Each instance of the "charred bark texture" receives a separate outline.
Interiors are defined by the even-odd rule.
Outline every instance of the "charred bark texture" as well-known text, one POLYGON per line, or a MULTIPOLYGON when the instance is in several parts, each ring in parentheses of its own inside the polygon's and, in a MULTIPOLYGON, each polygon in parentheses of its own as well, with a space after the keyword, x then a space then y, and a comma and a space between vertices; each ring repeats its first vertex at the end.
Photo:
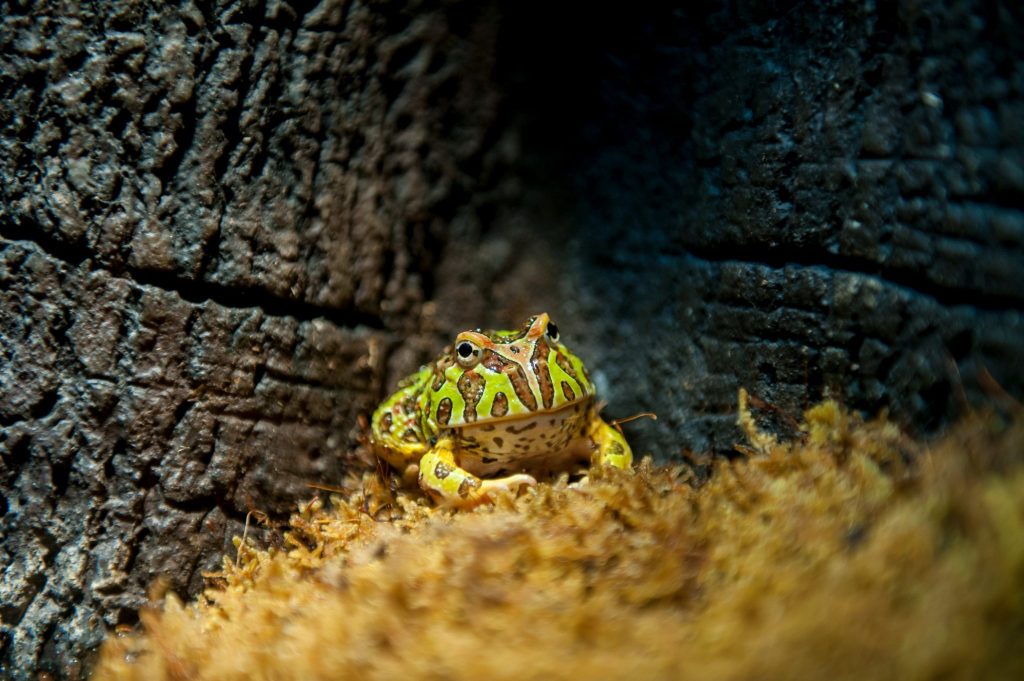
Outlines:
POLYGON ((204 570, 215 569, 251 509, 281 518, 311 493, 305 482, 336 483, 354 446, 357 415, 372 408, 394 340, 421 324, 422 303, 431 296, 435 256, 444 226, 475 219, 469 195, 486 179, 495 101, 490 83, 494 23, 479 4, 326 2, 17 2, 0 19, 0 348, 0 512, 2 516, 0 677, 30 675, 39 668, 61 675, 77 675, 81 658, 114 624, 134 622, 150 583, 160 574, 182 595, 198 593, 204 570))
POLYGON ((583 347, 611 389, 615 414, 654 410, 659 422, 627 426, 642 449, 668 458, 684 449, 728 453, 740 438, 734 425, 737 387, 743 386, 792 415, 828 394, 869 413, 885 409, 918 435, 943 427, 966 409, 1024 395, 1024 317, 1024 71, 1024 12, 1018 2, 796 2, 694 3, 592 17, 587 28, 574 27, 575 15, 560 16, 543 56, 561 60, 565 70, 549 69, 548 93, 592 114, 583 126, 575 117, 537 123, 548 136, 577 142, 563 158, 580 206, 572 221, 588 231, 573 250, 572 288, 587 296, 579 318, 588 335, 583 347), (589 40, 582 57, 557 41, 571 26, 589 40), (568 93, 555 87, 572 73, 590 73, 568 93))

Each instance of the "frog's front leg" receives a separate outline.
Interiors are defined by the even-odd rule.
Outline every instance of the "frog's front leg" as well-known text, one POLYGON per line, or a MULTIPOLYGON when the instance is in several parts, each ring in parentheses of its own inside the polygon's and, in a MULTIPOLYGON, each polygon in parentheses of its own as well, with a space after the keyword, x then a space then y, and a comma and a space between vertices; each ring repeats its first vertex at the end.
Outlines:
POLYGON ((497 490, 512 491, 523 485, 534 486, 537 482, 531 475, 518 474, 502 478, 490 479, 482 479, 463 469, 456 463, 451 440, 442 439, 421 457, 419 468, 419 483, 421 487, 444 504, 461 507, 470 507, 486 501, 493 501, 493 495, 497 490))
POLYGON ((591 463, 607 465, 622 469, 629 469, 632 463, 633 457, 631 449, 621 432, 595 415, 591 423, 590 436, 595 446, 595 450, 593 454, 591 463))

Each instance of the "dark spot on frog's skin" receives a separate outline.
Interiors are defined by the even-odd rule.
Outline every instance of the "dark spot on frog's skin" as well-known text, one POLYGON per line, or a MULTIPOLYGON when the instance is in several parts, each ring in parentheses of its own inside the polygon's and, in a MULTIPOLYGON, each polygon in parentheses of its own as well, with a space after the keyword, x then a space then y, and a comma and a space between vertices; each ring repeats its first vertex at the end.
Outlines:
POLYGON ((431 389, 436 392, 440 390, 446 381, 445 372, 449 367, 453 365, 454 361, 450 355, 450 350, 447 350, 445 356, 434 366, 434 375, 431 389))
POLYGON ((613 456, 621 456, 624 451, 622 445, 618 441, 614 441, 609 445, 608 452, 613 456))
POLYGON ((565 373, 578 383, 580 383, 579 377, 571 363, 563 353, 559 352, 556 355, 556 363, 565 373))
POLYGON ((535 428, 538 424, 537 420, 532 420, 527 424, 518 429, 514 424, 506 425, 506 432, 513 434, 520 434, 535 428))
POLYGON ((561 381, 561 390, 567 401, 573 401, 575 398, 575 394, 573 390, 570 386, 566 381, 561 381))
POLYGON ((483 377, 474 371, 466 371, 459 379, 457 383, 457 387, 465 402, 463 418, 463 422, 470 423, 475 422, 477 418, 476 408, 483 395, 485 384, 483 377))
POLYGON ((511 353, 517 355, 519 354, 520 350, 517 346, 513 346, 509 348, 511 353))
POLYGON ((493 424, 488 424, 481 426, 481 430, 488 432, 492 431, 496 429, 496 426, 493 424))
POLYGON ((444 462, 438 462, 435 467, 434 472, 435 477, 442 480, 448 477, 454 468, 444 462))
POLYGON ((505 416, 508 412, 509 404, 506 395, 502 392, 497 392, 493 401, 491 409, 491 415, 495 417, 500 417, 505 416))
POLYGON ((459 496, 466 498, 469 494, 471 490, 480 487, 480 481, 471 477, 466 477, 460 484, 458 490, 459 496))
POLYGON ((551 408, 553 401, 553 391, 552 380, 548 366, 548 358, 550 351, 549 346, 542 340, 537 343, 530 361, 532 371, 537 378, 541 390, 542 402, 546 408, 551 408))
POLYGON ((482 462, 486 464, 497 462, 499 459, 496 457, 483 456, 481 459, 482 462))
POLYGON ((493 441, 496 445, 499 448, 503 448, 504 444, 504 442, 503 438, 499 437, 495 437, 494 436, 493 441))
POLYGON ((393 417, 391 412, 385 412, 381 418, 381 431, 389 431, 393 423, 393 417))
POLYGON ((449 423, 452 411, 453 404, 450 398, 445 397, 439 403, 436 414, 436 418, 439 424, 446 425, 449 423))

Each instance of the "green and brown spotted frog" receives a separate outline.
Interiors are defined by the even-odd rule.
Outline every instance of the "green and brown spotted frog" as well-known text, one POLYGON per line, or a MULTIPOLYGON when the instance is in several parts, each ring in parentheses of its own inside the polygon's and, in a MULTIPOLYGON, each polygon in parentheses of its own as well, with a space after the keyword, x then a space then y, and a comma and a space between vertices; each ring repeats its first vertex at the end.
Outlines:
POLYGON ((469 506, 492 500, 493 492, 535 485, 537 476, 570 469, 576 464, 586 462, 628 469, 633 455, 621 432, 601 418, 593 384, 581 360, 562 343, 556 326, 545 313, 529 319, 521 329, 509 331, 462 331, 438 358, 401 382, 396 392, 381 403, 372 416, 371 442, 377 454, 401 472, 418 474, 419 485, 444 505, 469 506))

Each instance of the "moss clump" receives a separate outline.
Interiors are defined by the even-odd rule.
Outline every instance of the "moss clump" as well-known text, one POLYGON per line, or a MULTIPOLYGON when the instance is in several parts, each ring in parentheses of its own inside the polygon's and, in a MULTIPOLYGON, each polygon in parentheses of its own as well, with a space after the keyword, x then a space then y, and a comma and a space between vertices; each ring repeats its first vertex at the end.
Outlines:
POLYGON ((184 605, 172 596, 143 614, 144 633, 109 640, 103 649, 96 679, 582 679, 593 678, 752 679, 925 679, 1024 678, 1024 427, 1017 421, 978 416, 928 448, 909 442, 884 419, 865 423, 828 402, 806 413, 802 442, 780 443, 747 430, 755 451, 747 460, 717 463, 705 485, 692 486, 684 469, 641 465, 635 474, 597 469, 580 489, 561 480, 469 513, 433 510, 415 494, 397 494, 389 521, 374 520, 364 509, 380 501, 379 492, 362 491, 325 508, 314 502, 292 518, 288 552, 242 548, 239 566, 227 559, 220 580, 195 603, 184 605))

